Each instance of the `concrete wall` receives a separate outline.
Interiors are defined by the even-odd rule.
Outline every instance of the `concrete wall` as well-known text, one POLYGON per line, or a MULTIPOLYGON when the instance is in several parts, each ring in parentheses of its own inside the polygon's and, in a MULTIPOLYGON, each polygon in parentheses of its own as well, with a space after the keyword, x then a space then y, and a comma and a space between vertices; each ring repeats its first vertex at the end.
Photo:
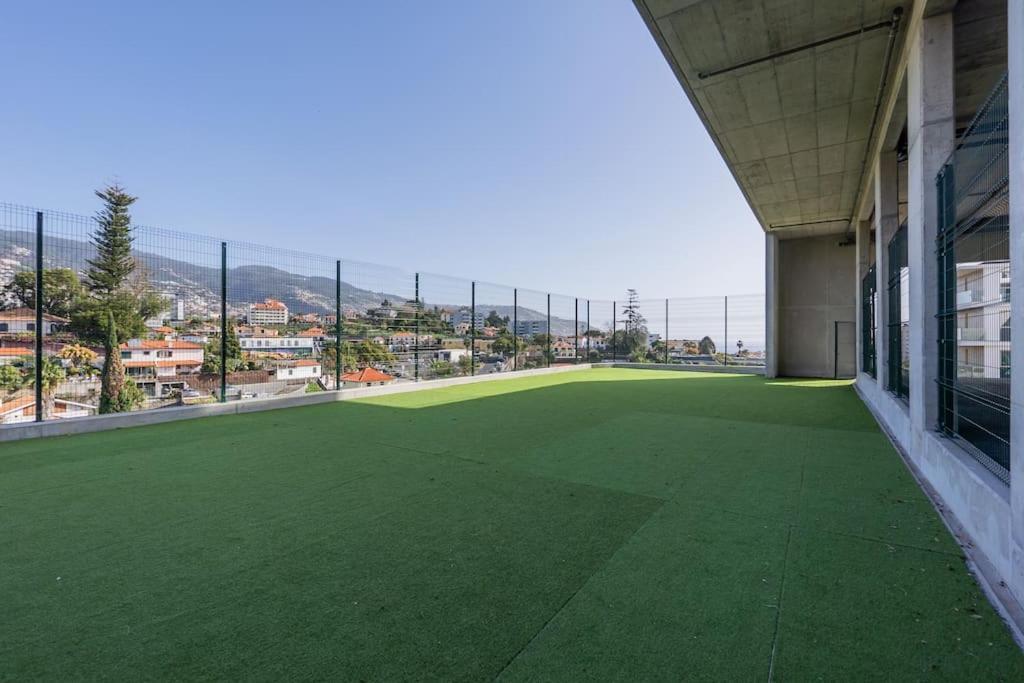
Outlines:
POLYGON ((846 323, 839 332, 839 376, 852 376, 856 361, 856 336, 851 329, 856 323, 856 249, 852 246, 838 246, 842 236, 829 236, 778 240, 778 279, 777 358, 779 375, 802 377, 833 377, 836 372, 836 321, 846 323))

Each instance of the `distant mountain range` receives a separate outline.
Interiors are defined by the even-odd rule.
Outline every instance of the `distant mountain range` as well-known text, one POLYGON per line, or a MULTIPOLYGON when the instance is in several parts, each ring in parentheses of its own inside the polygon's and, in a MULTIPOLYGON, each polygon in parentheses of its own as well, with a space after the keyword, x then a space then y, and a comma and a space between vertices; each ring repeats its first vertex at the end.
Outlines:
MULTIPOLYGON (((335 309, 336 283, 333 277, 302 275, 267 265, 238 265, 227 269, 227 304, 229 315, 243 316, 248 304, 273 298, 283 302, 292 314, 315 313, 332 313, 335 309)), ((221 269, 168 257, 140 249, 135 251, 136 260, 144 270, 152 288, 171 301, 181 299, 184 303, 186 317, 209 317, 220 312, 221 269)), ((0 230, 0 288, 10 282, 17 271, 34 269, 35 234, 28 231, 0 230)), ((47 235, 45 239, 44 268, 69 268, 82 275, 88 268, 88 260, 95 257, 95 247, 89 242, 47 235)), ((382 291, 378 292, 356 287, 342 279, 341 294, 343 309, 360 313, 379 306, 385 298, 397 305, 405 301, 406 297, 382 291)), ((552 332, 556 335, 571 335, 575 321, 552 317, 552 332)), ((482 303, 478 307, 485 315, 494 309, 499 315, 512 317, 513 307, 482 303)), ((517 313, 520 320, 544 320, 545 313, 520 306, 517 313)), ((437 306, 455 310, 463 306, 431 301, 425 297, 428 307, 437 306)))

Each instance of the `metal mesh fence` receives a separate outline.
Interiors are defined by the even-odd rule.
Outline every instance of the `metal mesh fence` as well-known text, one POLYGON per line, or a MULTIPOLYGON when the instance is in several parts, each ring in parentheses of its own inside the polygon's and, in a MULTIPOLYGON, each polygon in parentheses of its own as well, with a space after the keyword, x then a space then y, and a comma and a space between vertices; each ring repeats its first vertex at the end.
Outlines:
POLYGON ((763 296, 731 297, 727 323, 724 298, 594 300, 424 273, 411 273, 388 266, 133 225, 126 210, 117 220, 105 215, 82 216, 0 204, 0 424, 216 402, 269 399, 322 391, 468 375, 510 372, 561 364, 623 360, 653 363, 756 363, 763 340, 763 296), (732 349, 726 346, 727 324, 733 331, 732 349), (41 306, 34 295, 41 283, 41 306))
POLYGON ((887 329, 888 357, 888 373, 887 384, 890 391, 905 400, 909 397, 910 364, 909 345, 909 279, 907 229, 907 224, 903 223, 897 231, 888 245, 888 263, 889 271, 887 275, 888 314, 887 329))
POLYGON ((960 139, 952 155, 937 178, 940 210, 938 231, 940 359, 940 420, 945 432, 961 438, 978 450, 983 463, 1008 480, 1010 464, 1010 378, 1011 366, 1010 317, 1008 83, 1005 73, 960 139))
MULTIPOLYGON (((702 298, 668 299, 669 362, 687 365, 717 365, 726 363, 726 329, 727 325, 725 297, 700 297, 702 298)), ((764 345, 752 341, 749 334, 745 343, 755 347, 764 345)), ((749 327, 748 321, 744 321, 742 326, 749 327)), ((746 309, 749 304, 745 303, 741 308, 746 309)), ((764 311, 762 299, 761 316, 764 311)))
POLYGON ((419 345, 416 330, 418 304, 416 300, 416 275, 395 268, 342 259, 341 264, 341 297, 343 342, 342 349, 342 387, 370 387, 417 379, 420 370, 417 364, 419 345))
POLYGON ((475 304, 479 324, 473 340, 475 352, 475 373, 480 374, 488 374, 513 371, 516 364, 514 358, 516 344, 512 331, 513 321, 514 293, 513 288, 489 283, 477 282, 475 286, 475 304))
POLYGON ((475 371, 473 359, 470 353, 471 338, 469 322, 472 318, 473 283, 467 280, 446 276, 421 273, 419 277, 419 291, 422 308, 420 324, 421 342, 418 353, 420 362, 420 379, 432 379, 468 375, 475 371))
MULTIPOLYGON (((36 285, 37 263, 41 252, 37 247, 36 212, 27 208, 5 205, 0 207, 0 281, 3 285, 0 319, 0 423, 16 423, 36 420, 35 363, 37 352, 37 310, 34 293, 36 285)), ((42 323, 58 329, 64 320, 43 319, 42 323)), ((47 347, 44 352, 52 354, 52 347, 47 347)))
MULTIPOLYGON (((224 288, 226 293, 225 316, 222 326, 226 348, 224 362, 225 398, 242 400, 280 397, 333 389, 335 360, 332 325, 325 318, 336 311, 336 262, 326 257, 238 242, 225 244, 224 288)), ((217 343, 208 346, 208 365, 219 370, 220 334, 217 330, 217 343)))
POLYGON ((861 335, 861 366, 865 372, 876 378, 876 329, 877 283, 875 266, 871 265, 868 269, 861 283, 861 318, 862 322, 861 335))
POLYGON ((577 311, 575 298, 562 295, 550 294, 551 308, 550 322, 551 346, 551 360, 553 364, 569 364, 578 362, 577 342, 578 338, 577 311))

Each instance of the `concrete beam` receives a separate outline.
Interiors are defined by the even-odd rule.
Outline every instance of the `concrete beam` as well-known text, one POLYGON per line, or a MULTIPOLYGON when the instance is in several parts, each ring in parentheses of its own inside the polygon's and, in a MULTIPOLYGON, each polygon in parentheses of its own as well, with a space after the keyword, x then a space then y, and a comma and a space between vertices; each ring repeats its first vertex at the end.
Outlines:
POLYGON ((855 231, 856 243, 856 336, 856 349, 858 374, 868 370, 863 366, 864 350, 863 346, 864 330, 871 322, 865 320, 863 315, 864 307, 862 284, 871 262, 870 241, 871 225, 869 221, 856 221, 855 231))
MULTIPOLYGON (((1018 364, 1024 362, 1024 1, 1008 0, 1009 156, 1009 191, 1011 299, 1011 359, 1018 364)), ((1012 512, 1010 589, 1019 601, 1024 602, 1024 372, 1018 371, 1011 374, 1011 507, 1012 512)))
POLYGON ((778 377, 778 320, 779 302, 778 293, 779 279, 778 274, 779 240, 778 235, 773 233, 765 233, 765 323, 766 337, 765 341, 766 357, 765 377, 770 378, 778 377))
POLYGON ((876 327, 879 337, 876 344, 876 375, 879 387, 883 391, 887 389, 888 366, 888 353, 887 334, 888 312, 887 280, 888 274, 888 245, 899 227, 899 218, 897 174, 898 166, 897 157, 894 151, 883 152, 876 158, 874 174, 875 182, 874 188, 876 244, 876 287, 879 294, 876 310, 876 327))
MULTIPOLYGON (((907 72, 908 114, 908 246, 910 333, 909 346, 910 378, 909 387, 912 436, 918 442, 938 424, 938 395, 936 384, 938 373, 938 321, 938 267, 935 251, 938 217, 936 176, 954 148, 955 140, 955 119, 953 17, 950 12, 923 19, 918 35, 912 36, 907 72)), ((916 442, 910 451, 919 452, 916 442)))

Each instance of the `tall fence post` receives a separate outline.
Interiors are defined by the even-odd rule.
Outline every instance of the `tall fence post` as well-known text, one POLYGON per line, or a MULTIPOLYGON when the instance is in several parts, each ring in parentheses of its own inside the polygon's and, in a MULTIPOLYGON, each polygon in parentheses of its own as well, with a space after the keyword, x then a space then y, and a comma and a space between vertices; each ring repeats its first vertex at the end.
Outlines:
POLYGON ((420 369, 420 310, 421 306, 420 299, 420 276, 418 272, 415 275, 415 307, 414 311, 415 319, 414 360, 414 378, 417 383, 419 381, 420 369))
POLYGON ((514 287, 513 292, 513 370, 518 370, 518 289, 514 287))
POLYGON ((548 292, 547 297, 546 336, 547 345, 546 362, 546 367, 550 367, 551 363, 552 344, 551 331, 551 294, 548 292))
POLYGON ((574 334, 574 364, 579 362, 578 354, 579 346, 579 321, 578 300, 578 296, 575 300, 574 313, 575 311, 574 334))
POLYGON ((724 350, 723 359, 724 365, 728 366, 728 296, 724 296, 724 301, 724 350))
POLYGON ((341 292, 341 260, 336 260, 336 305, 335 344, 335 391, 341 391, 342 358, 341 347, 342 327, 341 292))
POLYGON ((226 339, 227 327, 227 244, 228 243, 221 241, 221 327, 220 334, 221 338, 220 351, 220 369, 221 379, 220 402, 226 402, 227 374, 226 356, 227 352, 227 344, 226 339))
POLYGON ((669 349, 668 345, 669 339, 669 299, 666 298, 665 303, 665 328, 664 351, 664 363, 669 364, 669 349))
POLYGON ((470 332, 470 336, 471 342, 470 346, 471 370, 471 375, 475 375, 475 352, 476 330, 476 317, 475 294, 476 284, 474 280, 471 284, 471 309, 470 332))
POLYGON ((35 363, 34 371, 35 379, 35 421, 40 422, 44 420, 43 409, 43 353, 44 321, 43 312, 44 290, 44 282, 43 273, 44 269, 43 248, 43 215, 42 211, 36 211, 36 244, 35 277, 35 363))
POLYGON ((612 360, 614 363, 617 359, 616 331, 617 323, 617 309, 616 302, 613 300, 612 305, 612 360))
POLYGON ((586 303, 586 336, 587 356, 586 361, 590 363, 591 345, 590 322, 590 300, 588 299, 586 303))

